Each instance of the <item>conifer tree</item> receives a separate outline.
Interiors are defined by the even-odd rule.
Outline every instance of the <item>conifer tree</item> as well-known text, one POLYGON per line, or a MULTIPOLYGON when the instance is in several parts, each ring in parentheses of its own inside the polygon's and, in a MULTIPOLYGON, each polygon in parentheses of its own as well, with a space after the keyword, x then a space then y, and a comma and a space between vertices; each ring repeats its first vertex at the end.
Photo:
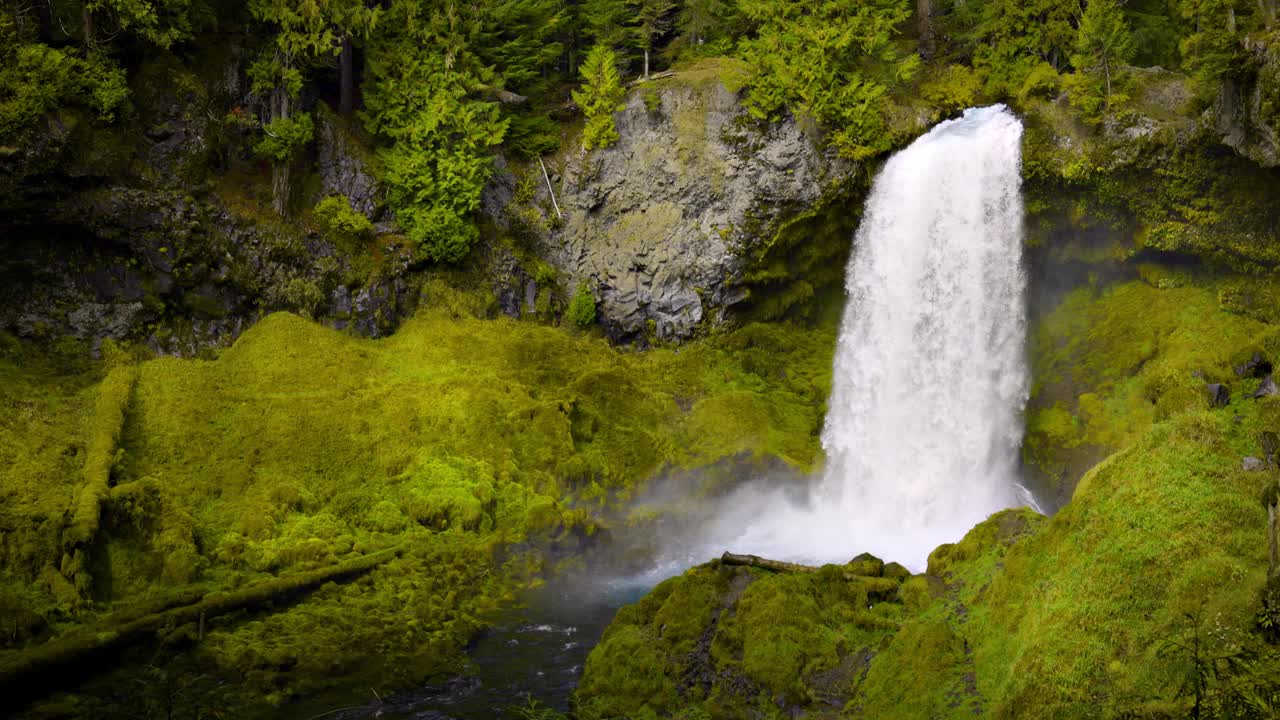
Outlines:
POLYGON ((613 49, 619 48, 626 42, 627 32, 626 25, 629 13, 626 0, 582 0, 578 16, 584 27, 588 36, 597 44, 613 49))
POLYGON ((706 42, 716 28, 721 26, 732 10, 724 0, 686 0, 680 10, 677 21, 678 27, 691 47, 697 47, 706 42))
POLYGON ((573 98, 583 111, 586 121, 583 142, 585 150, 608 147, 620 138, 612 115, 622 108, 622 103, 625 93, 616 66, 616 54, 605 45, 599 44, 592 48, 581 67, 582 88, 572 93, 573 98))
POLYGON ((368 88, 364 118, 367 129, 392 143, 378 152, 383 179, 387 186, 388 202, 405 234, 417 243, 422 258, 441 263, 455 263, 466 257, 479 235, 473 217, 479 207, 482 190, 495 168, 491 149, 503 141, 509 122, 501 117, 497 104, 474 97, 500 81, 479 59, 473 45, 484 29, 484 8, 445 0, 405 0, 396 3, 371 42, 368 88))
POLYGON ((1078 72, 1092 73, 1101 72, 1104 80, 1102 105, 1105 109, 1110 107, 1112 92, 1112 80, 1117 66, 1132 59, 1135 49, 1131 33, 1120 7, 1115 0, 1090 0, 1081 20, 1072 61, 1078 72))
POLYGON ((290 191, 290 161, 298 150, 312 139, 314 125, 308 113, 292 113, 292 104, 304 84, 303 69, 319 58, 340 55, 343 45, 342 39, 354 35, 366 35, 373 25, 377 11, 366 8, 361 0, 250 0, 249 9, 255 19, 269 24, 276 29, 272 48, 250 67, 249 72, 254 91, 268 96, 268 120, 264 125, 265 138, 255 147, 255 152, 273 162, 273 207, 279 215, 286 215, 290 191))
POLYGON ((650 75, 650 56, 655 41, 670 28, 671 14, 675 7, 675 0, 637 0, 635 7, 635 15, 636 25, 634 29, 643 53, 643 78, 648 79, 650 75))

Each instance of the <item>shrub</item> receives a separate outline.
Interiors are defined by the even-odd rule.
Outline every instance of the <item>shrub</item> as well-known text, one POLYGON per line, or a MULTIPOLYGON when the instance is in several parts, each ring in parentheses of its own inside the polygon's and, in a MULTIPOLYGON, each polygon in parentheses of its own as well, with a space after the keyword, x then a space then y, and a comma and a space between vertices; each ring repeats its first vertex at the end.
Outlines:
POLYGON ((367 236, 373 229, 372 223, 365 215, 354 209, 345 195, 337 195, 324 197, 315 207, 313 211, 316 219, 328 233, 342 239, 357 239, 367 236))
POLYGON ((587 281, 583 280, 579 284, 577 290, 571 300, 568 309, 568 318, 579 327, 588 327, 595 323, 597 318, 596 302, 587 281))

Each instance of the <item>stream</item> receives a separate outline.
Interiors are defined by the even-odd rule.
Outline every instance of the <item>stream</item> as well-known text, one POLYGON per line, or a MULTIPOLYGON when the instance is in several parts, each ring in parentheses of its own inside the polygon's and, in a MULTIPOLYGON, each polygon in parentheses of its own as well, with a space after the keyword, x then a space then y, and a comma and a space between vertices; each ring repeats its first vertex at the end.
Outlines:
POLYGON ((324 717, 342 720, 378 719, 383 720, 486 720, 521 717, 514 712, 535 699, 539 707, 568 712, 572 693, 581 678, 585 661, 620 607, 636 602, 662 578, 651 575, 590 584, 580 582, 573 576, 552 578, 547 584, 526 594, 524 606, 508 611, 474 641, 467 651, 474 665, 472 673, 454 678, 447 683, 400 692, 365 706, 332 713, 324 717))

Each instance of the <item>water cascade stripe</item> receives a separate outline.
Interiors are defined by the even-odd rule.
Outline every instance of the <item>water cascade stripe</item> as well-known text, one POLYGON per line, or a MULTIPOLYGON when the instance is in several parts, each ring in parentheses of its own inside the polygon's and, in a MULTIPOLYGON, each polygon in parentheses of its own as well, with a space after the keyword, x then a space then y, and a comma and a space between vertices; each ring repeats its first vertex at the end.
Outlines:
POLYGON ((847 272, 848 299, 836 353, 832 394, 822 438, 828 461, 820 489, 808 507, 773 508, 734 542, 733 550, 809 562, 843 562, 863 550, 922 570, 929 551, 941 543, 953 542, 994 511, 1025 502, 1017 485, 1018 451, 1029 384, 1024 348, 1026 324, 1020 161, 1022 125, 1003 105, 967 110, 962 118, 944 122, 890 159, 874 183, 847 272))

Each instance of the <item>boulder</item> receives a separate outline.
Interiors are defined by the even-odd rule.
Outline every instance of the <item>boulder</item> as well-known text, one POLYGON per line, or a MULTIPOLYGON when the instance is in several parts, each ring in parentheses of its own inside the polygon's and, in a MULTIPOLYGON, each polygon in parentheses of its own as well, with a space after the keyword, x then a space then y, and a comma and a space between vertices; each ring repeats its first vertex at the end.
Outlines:
POLYGON ((1262 459, 1250 456, 1246 456, 1242 462, 1242 470, 1252 472, 1264 470, 1266 466, 1266 462, 1262 459))
POLYGON ((1230 401, 1230 390, 1226 385, 1218 383, 1211 383, 1206 385, 1212 406, 1217 408, 1226 407, 1230 401))
POLYGON ((846 565, 846 569, 852 574, 870 577, 881 577, 885 569, 885 565, 884 561, 868 553, 863 553, 857 556, 846 565))
POLYGON ((891 562, 884 565, 882 572, 883 577, 900 581, 904 581, 912 576, 911 571, 904 566, 896 562, 891 562))
POLYGON ((1272 366, 1260 353, 1255 352, 1248 361, 1234 367, 1235 374, 1239 377, 1262 377, 1272 372, 1272 366))
POLYGON ((1280 390, 1277 386, 1272 375, 1267 375, 1252 396, 1255 399, 1276 395, 1280 390))

